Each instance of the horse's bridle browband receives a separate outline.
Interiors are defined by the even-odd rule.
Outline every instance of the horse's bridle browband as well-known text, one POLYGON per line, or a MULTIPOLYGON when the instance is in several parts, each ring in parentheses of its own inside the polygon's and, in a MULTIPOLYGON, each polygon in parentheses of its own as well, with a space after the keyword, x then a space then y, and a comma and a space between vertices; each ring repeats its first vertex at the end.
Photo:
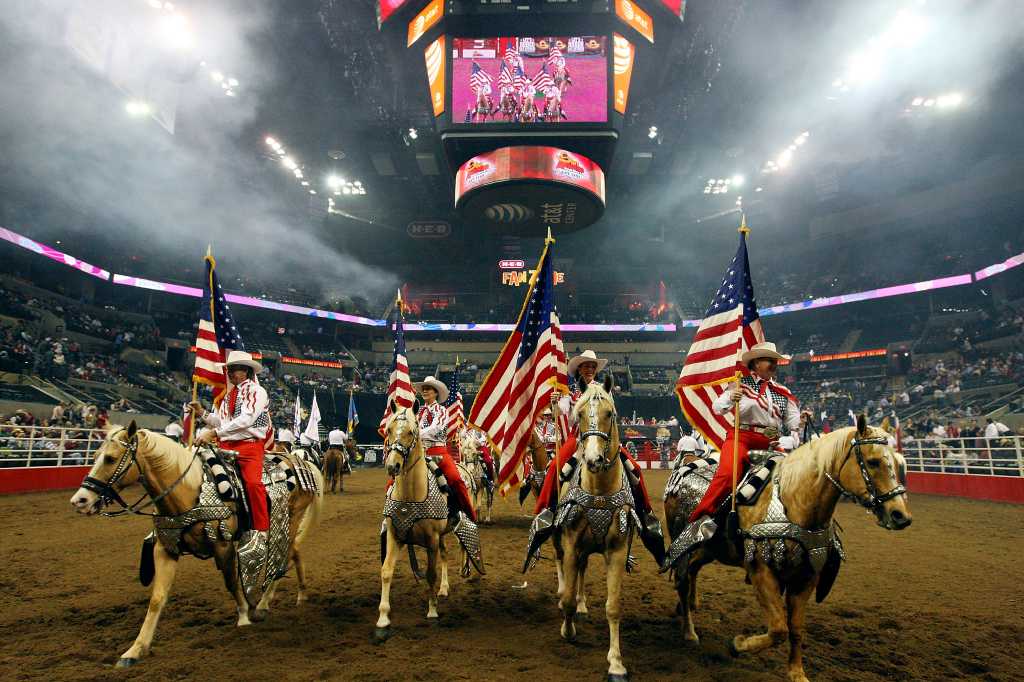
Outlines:
POLYGON ((861 445, 888 445, 887 439, 880 437, 861 439, 854 437, 839 469, 837 475, 841 472, 852 452, 855 456, 867 491, 866 499, 848 490, 835 478, 826 471, 825 475, 828 479, 839 491, 841 496, 852 500, 867 509, 879 514, 884 503, 889 500, 906 493, 906 488, 900 483, 890 491, 879 494, 877 489, 867 469, 867 465, 861 450, 861 445))
MULTIPOLYGON (((581 433, 579 437, 579 442, 582 443, 589 437, 595 436, 605 441, 602 456, 602 469, 608 469, 615 463, 615 455, 610 460, 608 457, 608 452, 610 448, 611 438, 611 431, 607 432, 599 430, 593 427, 598 421, 597 407, 601 400, 601 395, 595 394, 588 400, 588 419, 590 427, 587 431, 581 433)), ((612 428, 615 428, 617 424, 617 415, 613 404, 612 413, 612 428)))
MULTIPOLYGON (((112 512, 101 511, 102 516, 113 517, 129 513, 145 516, 156 517, 164 515, 140 511, 156 504, 172 492, 187 475, 198 456, 198 448, 194 453, 193 457, 183 472, 172 484, 157 495, 152 495, 145 487, 145 476, 140 462, 137 457, 138 437, 137 432, 124 444, 124 452, 119 460, 111 477, 105 482, 91 476, 86 476, 80 486, 97 494, 104 505, 115 501, 122 509, 112 512), (113 487, 130 469, 133 465, 139 469, 139 481, 145 492, 134 503, 128 504, 113 487)), ((111 436, 111 440, 126 429, 122 429, 111 436)))

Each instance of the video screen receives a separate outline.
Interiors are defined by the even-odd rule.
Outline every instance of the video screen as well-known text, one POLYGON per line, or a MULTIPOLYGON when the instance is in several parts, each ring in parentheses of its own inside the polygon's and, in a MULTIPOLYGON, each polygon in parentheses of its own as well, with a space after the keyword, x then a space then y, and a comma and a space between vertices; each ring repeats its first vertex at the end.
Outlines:
POLYGON ((453 38, 452 122, 458 124, 603 123, 608 120, 608 72, 606 36, 536 36, 473 39, 453 38))
POLYGON ((408 0, 379 0, 378 7, 378 23, 382 24, 389 19, 391 15, 401 7, 408 0))

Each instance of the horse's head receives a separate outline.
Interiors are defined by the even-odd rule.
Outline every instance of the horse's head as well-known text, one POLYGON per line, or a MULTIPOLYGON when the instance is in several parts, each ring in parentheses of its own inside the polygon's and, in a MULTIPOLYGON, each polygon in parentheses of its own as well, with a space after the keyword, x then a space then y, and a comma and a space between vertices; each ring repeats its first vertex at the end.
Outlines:
POLYGON ((388 475, 395 478, 408 464, 415 450, 419 444, 419 428, 417 418, 418 404, 414 403, 413 408, 401 408, 392 400, 390 406, 391 416, 385 426, 387 454, 385 460, 385 465, 388 475))
POLYGON ((611 396, 612 378, 608 375, 601 386, 596 381, 589 384, 586 391, 577 402, 574 411, 579 426, 580 434, 579 441, 583 449, 583 460, 590 472, 595 473, 611 468, 618 456, 620 442, 618 430, 618 422, 615 405, 611 396))
POLYGON ((474 460, 479 452, 479 444, 475 435, 469 429, 465 429, 462 434, 459 443, 459 451, 462 461, 466 462, 474 460))
POLYGON ((886 431, 868 426, 864 414, 857 418, 857 426, 833 482, 840 491, 874 513, 879 525, 890 530, 901 530, 911 525, 912 516, 907 506, 906 490, 898 481, 896 454, 888 447, 886 431))
POLYGON ((146 435, 144 431, 139 431, 134 420, 126 427, 110 426, 105 440, 94 454, 94 462, 92 468, 70 500, 71 505, 80 513, 90 515, 100 512, 104 505, 113 500, 120 501, 120 491, 139 480, 141 473, 141 467, 138 461, 138 450, 146 435))

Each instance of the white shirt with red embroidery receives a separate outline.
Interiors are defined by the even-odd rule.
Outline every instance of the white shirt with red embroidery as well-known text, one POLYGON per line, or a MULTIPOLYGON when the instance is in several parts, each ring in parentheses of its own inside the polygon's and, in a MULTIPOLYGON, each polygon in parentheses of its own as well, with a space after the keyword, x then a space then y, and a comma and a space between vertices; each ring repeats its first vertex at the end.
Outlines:
POLYGON ((269 402, 266 390, 255 381, 247 379, 235 387, 230 387, 215 412, 208 412, 204 417, 205 424, 215 430, 218 440, 229 442, 251 440, 265 441, 271 424, 268 410, 269 402), (234 409, 232 410, 232 393, 237 389, 237 396, 234 401, 234 409))
POLYGON ((428 405, 424 405, 419 409, 418 420, 421 440, 425 449, 438 446, 445 447, 447 440, 447 409, 435 402, 428 405))
MULTIPOLYGON (((799 444, 800 420, 800 412, 796 398, 788 389, 773 380, 763 380, 753 376, 744 376, 740 383, 743 393, 739 404, 741 425, 750 425, 762 427, 774 427, 784 433, 786 426, 795 440, 795 444, 799 444)), ((733 384, 715 400, 713 407, 716 413, 723 415, 732 412, 735 408, 730 396, 736 384, 733 384)))
POLYGON ((557 429, 555 423, 549 420, 539 419, 535 426, 535 432, 539 439, 549 451, 554 449, 557 441, 557 429))

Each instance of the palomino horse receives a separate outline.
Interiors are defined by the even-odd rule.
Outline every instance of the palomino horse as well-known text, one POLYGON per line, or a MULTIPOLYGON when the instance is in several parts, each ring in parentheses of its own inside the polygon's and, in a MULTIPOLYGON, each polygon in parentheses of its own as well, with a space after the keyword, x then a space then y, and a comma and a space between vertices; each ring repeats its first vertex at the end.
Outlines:
MULTIPOLYGON (((79 513, 92 515, 100 512, 109 501, 116 501, 124 508, 122 512, 151 515, 140 510, 153 505, 156 519, 180 516, 196 507, 203 479, 203 468, 198 455, 161 434, 138 429, 134 421, 127 428, 110 427, 106 440, 95 453, 95 461, 89 473, 69 502, 79 513), (135 503, 129 506, 121 499, 120 492, 138 481, 146 494, 135 503)), ((158 620, 169 595, 179 560, 158 541, 153 544, 152 556, 154 564, 153 585, 147 614, 135 642, 118 660, 117 667, 129 667, 149 653, 158 620)), ((238 577, 236 545, 231 540, 212 542, 204 531, 206 524, 199 520, 183 531, 179 546, 201 558, 213 556, 224 577, 225 585, 236 601, 239 627, 251 625, 249 605, 238 577)), ((299 605, 307 600, 304 568, 299 549, 318 519, 323 497, 297 488, 288 496, 289 522, 288 554, 296 569, 299 605)), ((264 593, 252 616, 252 620, 259 621, 266 617, 278 581, 274 581, 264 593)), ((237 527, 237 517, 233 514, 220 522, 222 530, 234 537, 237 527)), ((313 475, 319 480, 320 473, 314 470, 313 475)))
MULTIPOLYGON (((723 532, 676 560, 687 560, 687 566, 678 566, 675 575, 684 640, 699 642, 690 613, 697 607, 696 579, 701 567, 714 561, 744 567, 767 617, 768 633, 751 636, 736 636, 730 644, 734 653, 755 653, 789 639, 788 679, 794 682, 807 682, 802 662, 805 611, 809 597, 817 589, 818 602, 825 598, 837 573, 842 553, 832 544, 833 514, 839 498, 847 496, 874 513, 879 525, 890 530, 902 530, 911 524, 911 515, 907 507, 905 489, 898 483, 894 458, 882 431, 868 426, 862 414, 857 421, 857 426, 840 429, 796 448, 777 468, 773 479, 752 506, 739 506, 740 531, 746 546, 722 538, 723 532)), ((685 520, 698 500, 687 503, 671 492, 665 499, 665 511, 675 538, 687 524, 685 520)))
POLYGON ((640 524, 633 509, 631 493, 619 453, 620 442, 615 405, 610 393, 612 384, 610 375, 601 387, 596 381, 590 383, 574 408, 580 431, 579 441, 582 457, 578 485, 573 478, 563 486, 554 536, 559 582, 559 605, 563 613, 561 636, 571 642, 576 636, 575 618, 579 596, 578 587, 584 580, 589 556, 594 553, 604 554, 607 572, 607 590, 606 613, 609 628, 608 679, 618 681, 627 680, 627 671, 623 663, 619 643, 619 628, 621 613, 621 586, 634 529, 640 524))
POLYGON ((348 460, 348 455, 344 446, 331 446, 325 451, 324 456, 323 471, 325 479, 325 492, 328 488, 331 493, 340 492, 344 492, 344 484, 343 479, 348 460))
MULTIPOLYGON (((393 400, 390 407, 391 416, 386 425, 386 448, 385 465, 387 472, 394 480, 385 503, 385 546, 381 574, 381 596, 374 638, 380 643, 390 637, 390 588, 401 547, 417 545, 426 548, 427 560, 426 576, 428 605, 427 619, 438 619, 437 598, 449 595, 447 556, 443 537, 449 533, 455 534, 465 550, 467 542, 458 534, 466 530, 473 535, 470 545, 475 544, 474 564, 483 573, 479 550, 479 538, 474 524, 460 514, 459 525, 451 525, 446 494, 439 492, 437 479, 428 468, 414 408, 399 408, 393 400)), ((464 568, 463 575, 468 575, 468 569, 464 568)))
POLYGON ((467 430, 463 433, 459 443, 459 450, 461 462, 458 466, 460 473, 469 491, 478 519, 481 523, 490 524, 493 501, 493 492, 488 488, 485 475, 485 464, 480 451, 479 443, 474 435, 467 430))

